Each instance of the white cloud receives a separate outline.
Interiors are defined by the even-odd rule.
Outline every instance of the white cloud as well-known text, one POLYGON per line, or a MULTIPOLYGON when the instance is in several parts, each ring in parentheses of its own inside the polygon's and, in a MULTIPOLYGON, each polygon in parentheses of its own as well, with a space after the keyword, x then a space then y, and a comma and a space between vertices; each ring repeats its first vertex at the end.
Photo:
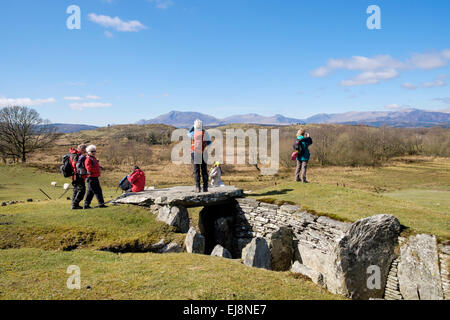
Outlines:
POLYGON ((104 34, 107 38, 114 38, 114 34, 108 31, 105 31, 104 34))
POLYGON ((174 4, 172 0, 146 0, 149 2, 154 4, 156 8, 162 9, 166 9, 174 4))
POLYGON ((446 81, 444 80, 448 77, 445 75, 441 75, 437 77, 432 81, 428 82, 424 82, 420 85, 425 88, 429 88, 445 86, 446 85, 446 81))
POLYGON ((84 99, 81 97, 74 96, 70 96, 68 97, 64 97, 64 100, 75 101, 79 101, 84 99))
POLYGON ((355 77, 353 79, 341 81, 340 84, 343 86, 354 86, 370 84, 377 84, 382 80, 386 80, 394 78, 400 74, 394 69, 388 69, 390 70, 374 71, 367 71, 359 74, 355 77))
POLYGON ((1 107, 14 106, 28 106, 26 107, 40 106, 45 104, 52 103, 56 102, 57 100, 53 98, 42 99, 20 98, 12 98, 0 97, 0 105, 1 107))
MULTIPOLYGON (((450 57, 450 49, 446 49, 440 52, 413 54, 411 58, 404 61, 398 60, 389 55, 377 55, 372 57, 354 56, 350 58, 338 59, 329 59, 326 64, 310 72, 311 76, 316 77, 324 77, 338 70, 360 71, 361 72, 352 79, 340 81, 342 86, 353 86, 379 83, 382 80, 386 80, 394 78, 399 75, 399 70, 410 70, 419 69, 426 70, 438 68, 446 66, 450 57)), ((406 84, 406 88, 412 89, 414 85, 406 84)))
POLYGON ((412 107, 408 105, 407 105, 389 104, 391 105, 387 105, 383 107, 386 109, 393 110, 400 110, 409 109, 412 107))
POLYGON ((70 107, 75 110, 82 110, 86 108, 101 108, 110 107, 113 105, 110 103, 103 103, 91 102, 87 102, 85 103, 74 103, 70 104, 70 107))
POLYGON ((418 86, 411 83, 406 82, 408 83, 403 83, 402 86, 403 88, 413 90, 418 88, 418 86))
POLYGON ((140 22, 136 20, 128 21, 124 21, 117 17, 112 18, 112 17, 104 15, 98 15, 94 13, 88 14, 89 20, 102 26, 106 28, 112 28, 118 31, 123 32, 137 32, 141 30, 148 28, 140 22))
POLYGON ((101 98, 101 97, 94 95, 87 95, 86 98, 92 100, 100 100, 101 98))

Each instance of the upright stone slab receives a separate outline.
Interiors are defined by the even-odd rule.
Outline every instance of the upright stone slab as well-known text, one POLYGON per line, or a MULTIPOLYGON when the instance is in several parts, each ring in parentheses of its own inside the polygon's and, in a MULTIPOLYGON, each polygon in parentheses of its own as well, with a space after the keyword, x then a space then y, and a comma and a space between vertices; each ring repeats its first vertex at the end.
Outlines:
POLYGON ((260 237, 256 237, 242 250, 242 256, 245 265, 252 267, 263 268, 271 271, 271 264, 270 253, 268 245, 265 239, 260 237))
POLYGON ((219 244, 215 246, 211 254, 211 256, 223 257, 224 258, 232 259, 232 256, 230 252, 226 249, 220 245, 219 244))
POLYGON ((292 229, 285 227, 281 227, 280 229, 270 234, 269 239, 269 246, 271 258, 271 262, 272 270, 277 271, 286 271, 290 270, 292 263, 294 254, 293 239, 293 233, 292 229))
POLYGON ((388 275, 390 266, 395 257, 394 249, 397 244, 397 240, 400 233, 401 226, 397 218, 391 215, 383 215, 373 216, 359 220, 352 224, 350 228, 339 242, 336 251, 337 259, 336 263, 337 267, 337 271, 342 273, 342 286, 347 296, 353 299, 362 299, 367 300, 371 298, 383 298, 384 290, 388 275), (374 281, 373 285, 369 287, 367 278, 379 270, 380 281, 374 281), (375 266, 377 271, 369 270, 369 266, 375 266), (377 283, 381 284, 377 289, 377 283))
POLYGON ((162 206, 158 212, 157 220, 161 221, 171 226, 176 227, 178 232, 186 233, 189 229, 189 217, 188 212, 186 208, 181 206, 162 206))
POLYGON ((186 236, 185 242, 186 250, 189 253, 193 253, 204 254, 205 250, 205 240, 204 236, 203 236, 196 231, 194 227, 191 227, 188 232, 186 236))
POLYGON ((443 294, 438 261, 438 253, 436 237, 424 234, 420 234, 415 236, 410 236, 408 241, 401 246, 400 251, 400 261, 398 267, 398 275, 400 292, 405 300, 439 300, 443 299, 443 294))

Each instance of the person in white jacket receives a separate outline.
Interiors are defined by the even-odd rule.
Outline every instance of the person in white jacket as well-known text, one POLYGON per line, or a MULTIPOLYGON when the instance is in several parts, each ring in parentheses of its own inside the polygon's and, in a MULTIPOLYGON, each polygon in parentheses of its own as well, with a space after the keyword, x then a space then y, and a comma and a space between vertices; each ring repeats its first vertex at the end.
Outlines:
POLYGON ((224 186, 226 186, 225 185, 221 179, 222 171, 221 166, 219 161, 215 162, 213 167, 210 172, 209 175, 211 178, 211 184, 213 187, 224 186))

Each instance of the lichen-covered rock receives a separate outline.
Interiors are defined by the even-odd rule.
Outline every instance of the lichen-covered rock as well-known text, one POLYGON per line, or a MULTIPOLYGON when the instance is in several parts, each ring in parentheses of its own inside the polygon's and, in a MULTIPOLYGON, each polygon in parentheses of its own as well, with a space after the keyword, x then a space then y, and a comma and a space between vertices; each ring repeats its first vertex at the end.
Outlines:
POLYGON ((315 283, 325 287, 325 284, 323 275, 319 272, 308 267, 302 264, 298 261, 295 261, 290 270, 293 273, 301 274, 309 278, 315 283))
POLYGON ((157 220, 161 221, 171 226, 176 227, 178 232, 185 233, 189 230, 189 217, 188 212, 186 208, 181 206, 164 206, 159 209, 157 220))
POLYGON ((205 250, 205 237, 200 234, 196 231, 194 227, 191 227, 188 232, 186 236, 185 243, 187 253, 191 253, 204 254, 205 250))
POLYGON ((211 254, 211 256, 223 257, 224 258, 232 259, 232 256, 230 252, 226 249, 220 245, 219 244, 215 246, 211 254))
POLYGON ((270 251, 267 243, 265 239, 260 237, 256 237, 242 250, 242 258, 245 265, 252 267, 263 268, 271 271, 271 266, 270 251))
POLYGON ((400 291, 405 300, 438 300, 443 299, 443 294, 438 261, 438 252, 436 238, 437 237, 420 233, 419 235, 409 237, 409 240, 400 247, 400 261, 398 267, 398 275, 400 291))
POLYGON ((383 215, 373 216, 359 220, 353 223, 342 239, 341 238, 336 249, 337 260, 336 263, 337 271, 342 273, 341 281, 342 289, 347 296, 353 299, 357 299, 382 298, 390 266, 395 257, 394 249, 397 244, 397 240, 400 233, 401 226, 397 218, 391 215, 383 215), (378 266, 380 273, 380 288, 369 288, 367 282, 369 274, 368 271, 370 266, 378 266))
POLYGON ((175 242, 171 242, 163 247, 160 251, 160 253, 179 253, 183 252, 183 248, 177 243, 175 242))
POLYGON ((281 227, 280 229, 272 233, 269 237, 269 246, 271 258, 271 264, 272 270, 279 271, 288 271, 291 267, 293 259, 294 254, 293 237, 294 237, 293 232, 290 228, 285 227, 281 227))

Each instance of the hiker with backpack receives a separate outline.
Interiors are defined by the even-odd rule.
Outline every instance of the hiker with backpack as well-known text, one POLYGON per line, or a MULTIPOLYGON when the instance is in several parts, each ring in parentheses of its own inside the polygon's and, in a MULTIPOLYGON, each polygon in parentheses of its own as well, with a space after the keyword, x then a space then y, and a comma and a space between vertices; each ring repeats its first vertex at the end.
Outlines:
POLYGON ((86 197, 83 209, 91 209, 90 204, 95 194, 98 202, 98 208, 106 208, 104 201, 102 190, 100 185, 99 178, 101 175, 101 170, 102 168, 99 164, 99 162, 96 157, 96 145, 91 145, 86 148, 88 154, 85 160, 85 166, 87 173, 87 180, 88 188, 86 197))
POLYGON ((130 182, 131 186, 131 192, 140 192, 144 190, 146 181, 145 173, 137 166, 134 166, 133 171, 128 177, 128 181, 130 182))
POLYGON ((307 134, 304 129, 300 129, 297 133, 297 138, 294 144, 294 150, 296 150, 297 154, 295 158, 296 160, 295 181, 299 182, 308 183, 306 176, 307 168, 310 157, 309 147, 313 142, 308 132, 307 134))
POLYGON ((188 134, 191 140, 191 159, 193 166, 193 171, 196 185, 194 191, 198 193, 201 192, 201 177, 203 181, 203 192, 208 192, 208 182, 207 159, 207 155, 205 151, 208 145, 212 143, 208 133, 203 129, 203 125, 201 120, 197 119, 194 123, 188 134))
POLYGON ((86 144, 80 144, 77 149, 71 148, 69 149, 70 155, 69 159, 72 170, 72 184, 73 188, 72 205, 72 210, 78 210, 83 208, 79 204, 83 199, 86 193, 85 178, 86 176, 81 173, 83 172, 79 170, 79 165, 85 158, 86 148, 86 144))

